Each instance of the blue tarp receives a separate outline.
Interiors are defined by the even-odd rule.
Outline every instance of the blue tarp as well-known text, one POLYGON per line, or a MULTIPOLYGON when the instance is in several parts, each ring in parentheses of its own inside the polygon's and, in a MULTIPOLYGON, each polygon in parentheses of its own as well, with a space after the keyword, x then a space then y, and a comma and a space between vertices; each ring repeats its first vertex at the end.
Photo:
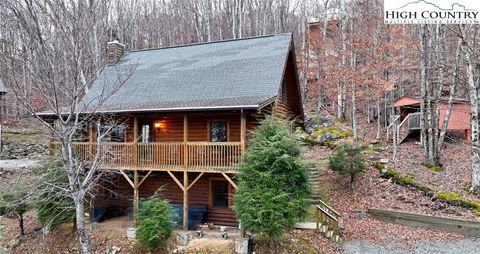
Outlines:
MULTIPOLYGON (((207 214, 207 210, 206 206, 190 205, 188 208, 188 228, 191 229, 195 229, 195 227, 199 224, 203 223, 205 221, 207 214)), ((182 224, 183 212, 183 205, 181 204, 172 204, 172 206, 176 212, 176 215, 178 219, 178 224, 180 225, 182 224)))

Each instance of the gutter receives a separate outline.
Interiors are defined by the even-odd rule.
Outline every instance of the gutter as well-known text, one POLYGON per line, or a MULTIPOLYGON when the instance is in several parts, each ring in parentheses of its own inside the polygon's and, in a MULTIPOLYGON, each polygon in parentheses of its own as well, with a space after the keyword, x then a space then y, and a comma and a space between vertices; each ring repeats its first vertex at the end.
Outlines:
MULTIPOLYGON (((239 105, 237 106, 221 106, 199 107, 193 107, 171 108, 148 109, 117 110, 100 110, 93 112, 88 111, 82 112, 79 114, 100 113, 130 113, 153 112, 170 112, 187 111, 191 111, 214 110, 221 110, 244 109, 257 109, 260 105, 239 105)), ((37 113, 38 116, 56 116, 56 113, 48 113, 37 113)))

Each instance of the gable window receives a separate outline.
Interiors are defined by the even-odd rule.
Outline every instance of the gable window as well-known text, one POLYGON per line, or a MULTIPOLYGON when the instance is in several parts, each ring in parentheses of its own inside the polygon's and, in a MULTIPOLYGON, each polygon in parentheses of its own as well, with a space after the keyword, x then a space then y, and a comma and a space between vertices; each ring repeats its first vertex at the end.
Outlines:
POLYGON ((227 122, 210 122, 209 126, 210 142, 227 142, 227 122))
POLYGON ((285 77, 282 82, 281 93, 282 100, 285 101, 287 100, 286 94, 287 92, 287 83, 285 77))

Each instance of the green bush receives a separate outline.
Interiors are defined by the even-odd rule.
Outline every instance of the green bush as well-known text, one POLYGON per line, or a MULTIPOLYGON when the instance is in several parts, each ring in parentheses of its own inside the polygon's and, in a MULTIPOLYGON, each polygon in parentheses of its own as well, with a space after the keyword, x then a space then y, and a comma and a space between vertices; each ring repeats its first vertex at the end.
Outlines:
POLYGON ((330 128, 323 128, 316 131, 312 133, 312 136, 316 138, 317 137, 327 133, 331 133, 335 134, 341 139, 353 136, 353 132, 350 131, 344 132, 343 131, 333 127, 328 127, 330 128))
POLYGON ((29 210, 31 205, 30 202, 30 190, 28 186, 22 185, 18 185, 14 187, 1 193, 0 194, 0 215, 3 215, 15 217, 18 221, 18 225, 20 230, 20 234, 24 236, 24 214, 29 210))
POLYGON ((37 196, 34 204, 40 224, 48 230, 56 229, 60 224, 68 222, 74 222, 76 215, 74 201, 68 193, 64 191, 69 188, 68 178, 60 161, 51 161, 45 163, 40 170, 41 176, 38 181, 37 196))
POLYGON ((401 185, 408 186, 418 189, 425 193, 428 196, 433 196, 434 192, 434 190, 417 182, 415 178, 410 174, 401 175, 400 173, 392 169, 388 169, 387 172, 383 173, 381 177, 387 178, 391 178, 393 182, 397 183, 401 185))
POLYGON ((354 177, 365 169, 365 161, 361 153, 361 148, 353 144, 346 143, 337 147, 334 153, 330 156, 329 161, 329 168, 341 174, 345 174, 350 176, 350 187, 353 188, 354 177))
POLYGON ((140 209, 137 218, 139 222, 137 226, 136 234, 136 238, 139 243, 147 247, 151 250, 154 250, 160 247, 163 247, 173 231, 173 224, 174 218, 172 218, 172 206, 166 201, 156 197, 152 197, 141 201, 139 205, 140 209))
POLYGON ((438 172, 442 170, 442 166, 440 165, 433 165, 429 163, 425 162, 421 162, 421 165, 424 166, 434 172, 438 172))
POLYGON ((294 224, 307 216, 309 207, 310 195, 310 187, 308 183, 308 172, 301 160, 301 148, 297 140, 290 132, 287 124, 275 120, 271 117, 267 117, 253 133, 253 137, 248 148, 238 176, 238 188, 234 196, 234 208, 238 217, 246 228, 253 233, 271 240, 276 240, 281 237, 285 228, 293 228, 294 224))
POLYGON ((440 192, 438 193, 437 194, 437 198, 446 202, 452 205, 462 206, 463 207, 469 208, 473 208, 477 210, 477 214, 479 214, 480 216, 480 203, 475 201, 467 200, 462 198, 462 194, 450 192, 440 192))

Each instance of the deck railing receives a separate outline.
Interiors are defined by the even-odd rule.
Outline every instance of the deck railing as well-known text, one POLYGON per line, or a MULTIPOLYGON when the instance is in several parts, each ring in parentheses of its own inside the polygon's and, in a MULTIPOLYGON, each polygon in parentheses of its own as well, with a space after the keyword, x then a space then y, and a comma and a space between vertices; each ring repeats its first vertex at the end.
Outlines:
POLYGON ((395 115, 393 118, 393 119, 389 126, 388 124, 386 136, 387 140, 390 140, 390 131, 392 131, 392 134, 396 125, 397 127, 400 122, 399 119, 400 121, 400 115, 395 115))
POLYGON ((420 127, 420 114, 419 112, 417 113, 412 113, 408 114, 402 122, 398 125, 397 132, 397 144, 399 144, 409 135, 412 130, 418 130, 420 127))
MULTIPOLYGON (((74 152, 79 159, 86 161, 92 161, 97 157, 100 162, 101 168, 135 170, 135 169, 148 170, 168 170, 179 171, 183 170, 194 171, 209 171, 232 172, 237 171, 241 162, 242 154, 242 144, 239 142, 191 142, 145 143, 118 143, 114 142, 102 143, 76 142, 72 144, 74 152)), ((52 154, 60 148, 60 143, 52 143, 50 147, 52 154)))
POLYGON ((335 241, 339 241, 341 233, 343 227, 342 222, 341 215, 332 208, 323 202, 321 201, 317 206, 316 204, 316 225, 317 231, 324 233, 326 237, 330 238, 335 241))

